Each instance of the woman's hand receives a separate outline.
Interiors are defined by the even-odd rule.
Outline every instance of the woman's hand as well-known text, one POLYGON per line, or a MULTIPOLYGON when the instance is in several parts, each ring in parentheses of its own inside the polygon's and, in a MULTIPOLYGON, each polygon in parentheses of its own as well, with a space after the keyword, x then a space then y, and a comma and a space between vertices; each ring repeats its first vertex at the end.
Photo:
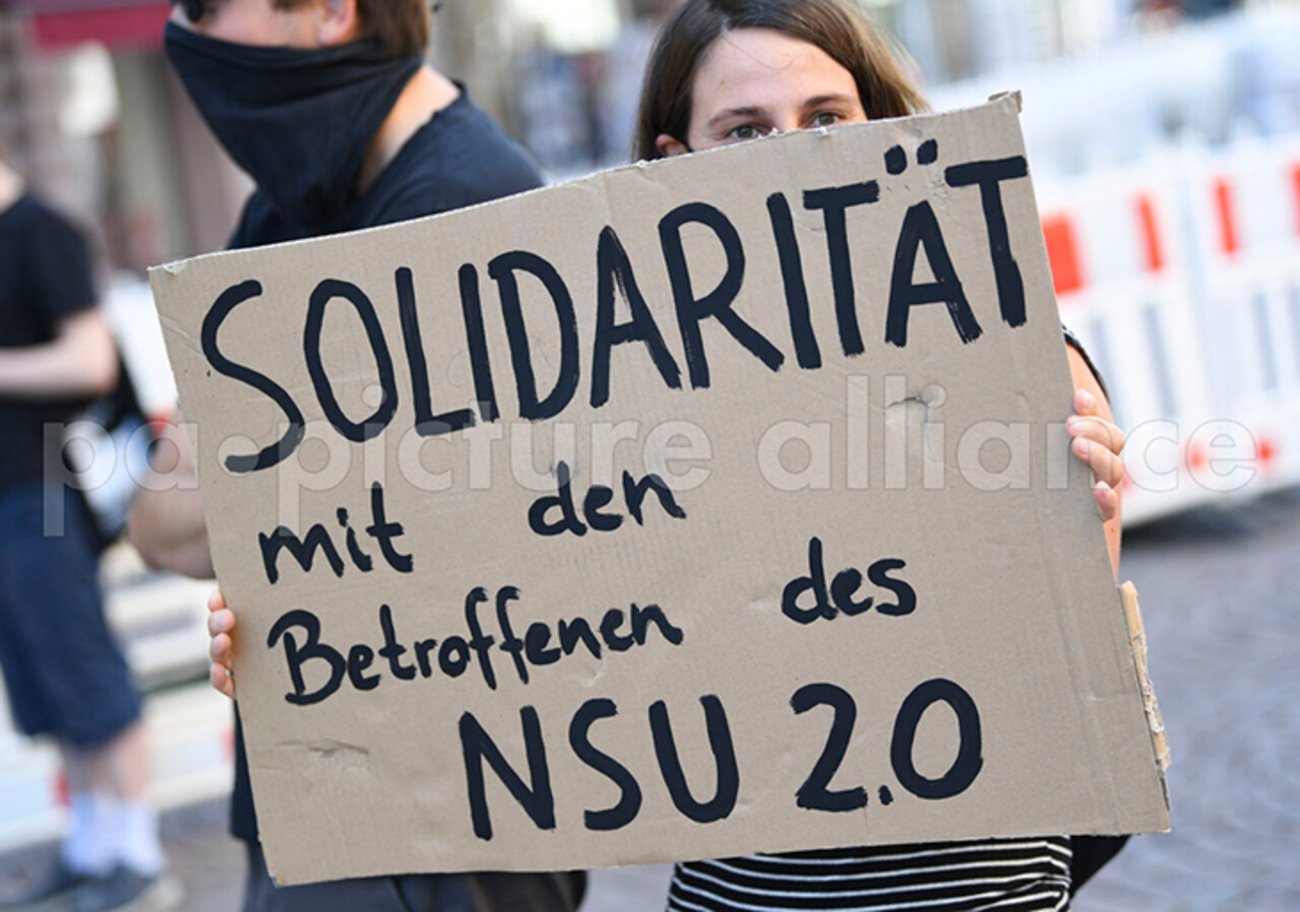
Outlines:
POLYGON ((1094 476, 1093 497, 1102 521, 1113 571, 1118 578, 1122 532, 1120 487, 1124 478, 1124 467, 1119 455, 1126 439, 1115 423, 1109 402, 1094 373, 1078 350, 1072 345, 1067 345, 1067 354, 1075 393, 1073 403, 1074 413, 1067 421, 1072 453, 1093 471, 1094 476))
POLYGON ((236 691, 232 663, 233 643, 231 635, 236 625, 235 613, 227 607, 223 595, 217 590, 208 600, 208 629, 210 637, 209 652, 211 660, 210 671, 210 682, 215 689, 232 700, 236 698, 236 691))
POLYGON ((1120 455, 1125 444, 1125 435, 1105 414, 1097 397, 1086 389, 1078 389, 1074 398, 1074 413, 1067 421, 1067 429, 1071 439, 1071 450, 1074 456, 1090 468, 1096 480, 1093 489, 1093 495, 1103 522, 1109 522, 1117 516, 1119 511, 1119 489, 1124 477, 1124 466, 1120 455))

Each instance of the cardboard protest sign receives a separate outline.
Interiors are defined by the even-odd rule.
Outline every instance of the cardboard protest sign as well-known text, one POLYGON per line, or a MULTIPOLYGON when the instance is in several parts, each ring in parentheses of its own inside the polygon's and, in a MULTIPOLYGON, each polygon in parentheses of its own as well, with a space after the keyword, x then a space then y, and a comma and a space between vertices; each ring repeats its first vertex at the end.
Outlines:
POLYGON ((1166 803, 1125 623, 1083 467, 1070 458, 1063 426, 1073 395, 1013 98, 971 110, 784 137, 610 173, 458 213, 362 233, 170 264, 152 276, 187 419, 192 422, 215 567, 239 620, 236 675, 263 841, 272 873, 283 883, 413 871, 562 869, 831 846, 1058 833, 1116 833, 1166 829, 1166 803))

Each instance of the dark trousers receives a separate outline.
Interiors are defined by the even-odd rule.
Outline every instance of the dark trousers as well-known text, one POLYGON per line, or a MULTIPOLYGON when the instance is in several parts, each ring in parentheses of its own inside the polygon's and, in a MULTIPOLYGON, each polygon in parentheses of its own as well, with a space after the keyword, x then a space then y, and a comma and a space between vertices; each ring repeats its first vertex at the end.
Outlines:
POLYGON ((16 727, 28 735, 50 735, 73 747, 92 750, 108 743, 140 717, 141 703, 129 667, 104 617, 98 579, 98 556, 92 544, 89 517, 78 495, 61 487, 36 485, 0 488, 0 663, 16 727))
POLYGON ((486 873, 377 877, 281 888, 275 886, 268 873, 259 843, 247 842, 249 869, 242 912, 576 912, 585 892, 585 872, 537 873, 486 873))

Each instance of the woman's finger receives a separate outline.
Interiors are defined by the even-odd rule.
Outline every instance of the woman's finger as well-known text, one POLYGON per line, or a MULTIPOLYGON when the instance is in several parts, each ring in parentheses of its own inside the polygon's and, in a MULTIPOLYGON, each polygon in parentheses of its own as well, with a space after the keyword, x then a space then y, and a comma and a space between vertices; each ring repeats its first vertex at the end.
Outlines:
POLYGON ((230 637, 224 633, 213 636, 210 642, 209 651, 211 661, 209 673, 211 685, 220 692, 231 699, 235 699, 235 690, 233 674, 231 665, 232 661, 233 644, 230 637))
POLYGON ((1071 451, 1076 457, 1091 469, 1096 480, 1104 483, 1113 489, 1117 489, 1122 482, 1124 475, 1124 468, 1122 460, 1108 448, 1085 437, 1075 437, 1071 444, 1071 451))
POLYGON ((1067 421, 1067 431, 1071 438, 1084 437, 1104 446, 1116 455, 1121 454, 1127 440, 1124 432, 1116 425, 1101 418, 1073 415, 1067 421))
POLYGON ((1076 389, 1073 402, 1075 414, 1081 416, 1096 417, 1101 415, 1100 402, 1092 393, 1085 389, 1076 389))
POLYGON ((1109 522, 1118 515, 1119 505, 1119 498, 1114 488, 1104 482, 1097 482, 1093 488, 1093 493, 1099 514, 1103 522, 1109 522))
POLYGON ((231 663, 232 651, 232 642, 229 636, 225 634, 220 634, 210 639, 209 653, 211 660, 229 667, 231 663))
POLYGON ((208 615, 207 626, 210 638, 221 634, 229 634, 234 628, 236 621, 234 613, 228 609, 223 609, 208 615))
POLYGON ((213 663, 210 667, 210 682, 212 687, 228 698, 235 699, 236 695, 234 678, 229 669, 218 663, 213 663))

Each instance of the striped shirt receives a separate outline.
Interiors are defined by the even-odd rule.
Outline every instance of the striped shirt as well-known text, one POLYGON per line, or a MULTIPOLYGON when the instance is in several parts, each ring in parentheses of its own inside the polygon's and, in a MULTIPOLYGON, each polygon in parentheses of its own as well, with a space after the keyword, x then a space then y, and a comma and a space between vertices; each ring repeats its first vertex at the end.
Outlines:
POLYGON ((674 871, 667 908, 675 912, 802 910, 901 910, 1033 912, 1069 909, 1071 848, 1068 836, 942 844, 838 849, 682 863, 674 871))

